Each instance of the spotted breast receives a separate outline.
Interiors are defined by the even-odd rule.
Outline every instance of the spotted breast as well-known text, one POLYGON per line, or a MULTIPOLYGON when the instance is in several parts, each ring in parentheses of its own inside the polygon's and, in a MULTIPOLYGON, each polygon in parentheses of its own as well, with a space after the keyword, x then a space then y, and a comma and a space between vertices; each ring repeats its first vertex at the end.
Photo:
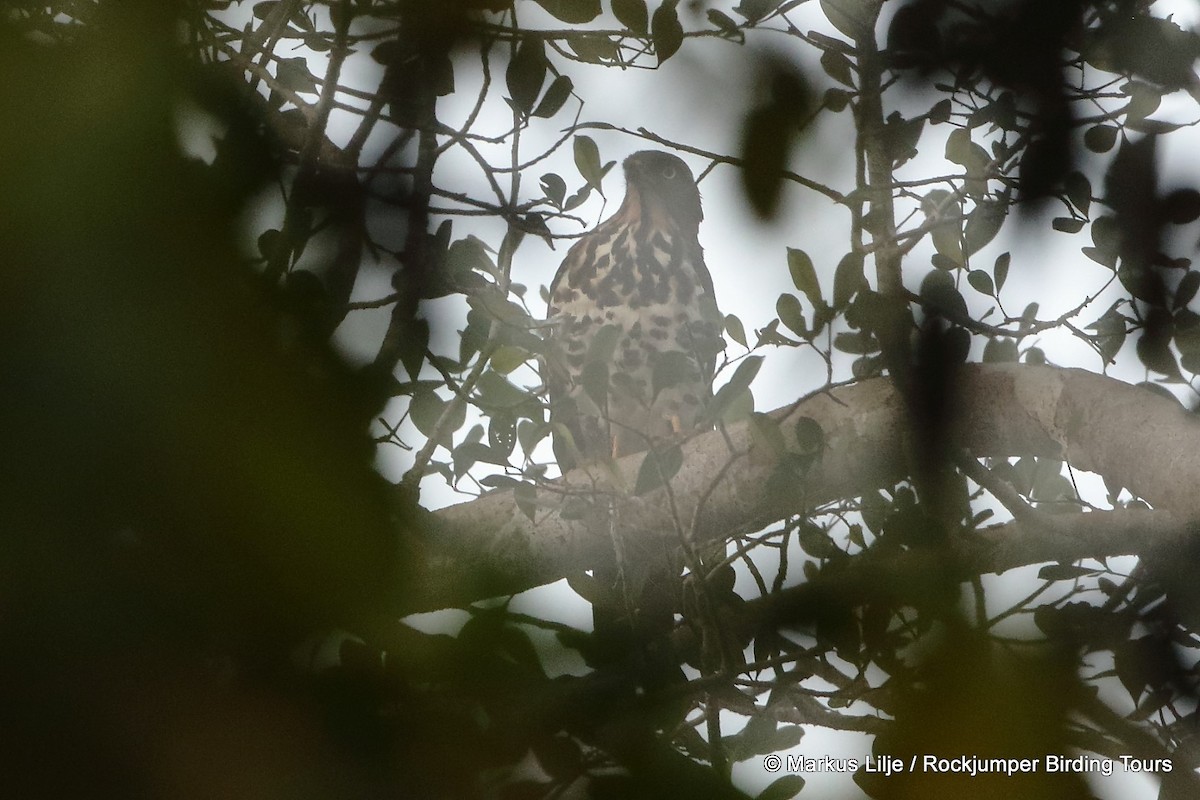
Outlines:
POLYGON ((642 151, 625 159, 626 195, 617 212, 573 245, 551 284, 549 317, 551 325, 546 381, 549 390, 556 456, 562 470, 647 449, 656 443, 686 436, 700 427, 703 404, 711 391, 716 354, 722 349, 721 319, 697 234, 702 216, 700 195, 691 171, 681 159, 663 152, 642 151))

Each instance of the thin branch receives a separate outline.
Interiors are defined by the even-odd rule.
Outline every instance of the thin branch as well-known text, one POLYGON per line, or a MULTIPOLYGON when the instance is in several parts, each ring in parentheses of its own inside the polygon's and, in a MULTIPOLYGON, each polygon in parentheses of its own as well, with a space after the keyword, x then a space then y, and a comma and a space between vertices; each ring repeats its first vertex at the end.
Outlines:
MULTIPOLYGON (((608 123, 593 122, 577 124, 576 129, 585 129, 608 130, 633 136, 665 146, 678 151, 693 154, 710 160, 716 163, 725 164, 741 168, 744 164, 743 159, 717 153, 668 139, 643 128, 636 131, 608 123)), ((785 179, 796 183, 817 192, 839 204, 843 204, 847 201, 844 195, 831 188, 791 171, 783 170, 780 174, 785 179)))

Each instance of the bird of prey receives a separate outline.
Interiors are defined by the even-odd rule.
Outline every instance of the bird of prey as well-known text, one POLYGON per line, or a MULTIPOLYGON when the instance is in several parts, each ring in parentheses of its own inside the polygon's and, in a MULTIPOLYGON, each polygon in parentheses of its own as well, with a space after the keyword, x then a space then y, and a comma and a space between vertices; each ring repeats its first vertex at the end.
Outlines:
POLYGON ((562 470, 650 449, 654 444, 685 437, 700 425, 703 402, 710 395, 716 356, 723 347, 720 316, 697 234, 702 216, 700 195, 691 171, 681 159, 663 152, 642 150, 623 161, 627 185, 625 199, 616 213, 573 245, 551 283, 549 318, 553 322, 547 380, 556 457, 562 470))
MULTIPOLYGON (((626 197, 615 214, 573 245, 551 283, 546 375, 555 453, 562 471, 672 444, 703 427, 704 403, 711 395, 716 356, 723 347, 721 319, 697 234, 702 216, 700 195, 690 168, 678 157, 659 151, 642 151, 625 159, 626 197)), ((610 654, 628 650, 630 638, 644 642, 669 630, 678 603, 680 566, 638 531, 623 531, 614 516, 608 518, 615 562, 596 565, 592 590, 596 631, 610 654)))

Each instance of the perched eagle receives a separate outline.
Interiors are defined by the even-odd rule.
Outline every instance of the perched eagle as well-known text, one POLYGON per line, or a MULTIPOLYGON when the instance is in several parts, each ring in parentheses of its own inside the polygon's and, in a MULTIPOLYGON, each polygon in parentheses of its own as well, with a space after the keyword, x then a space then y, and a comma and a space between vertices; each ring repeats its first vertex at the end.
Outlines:
POLYGON ((625 199, 616 214, 574 243, 550 285, 549 319, 552 323, 547 381, 556 456, 563 473, 581 463, 593 463, 649 449, 652 445, 681 438, 697 430, 706 398, 710 397, 716 356, 723 347, 720 316, 697 234, 702 216, 700 195, 691 171, 681 159, 659 151, 641 151, 623 161, 627 184, 625 199))
MULTIPOLYGON (((705 401, 710 397, 716 357, 723 347, 721 319, 697 234, 702 217, 700 194, 691 171, 681 159, 663 152, 642 151, 625 159, 626 195, 617 213, 573 245, 551 284, 546 382, 549 394, 555 453, 562 472, 678 441, 702 427, 705 401)), ((578 590, 593 602, 599 660, 621 658, 640 642, 662 641, 680 607, 680 561, 662 548, 663 539, 624 529, 613 512, 607 518, 614 548, 612 562, 594 565, 594 577, 578 590)), ((668 652, 642 650, 654 681, 679 672, 677 663, 668 652)))

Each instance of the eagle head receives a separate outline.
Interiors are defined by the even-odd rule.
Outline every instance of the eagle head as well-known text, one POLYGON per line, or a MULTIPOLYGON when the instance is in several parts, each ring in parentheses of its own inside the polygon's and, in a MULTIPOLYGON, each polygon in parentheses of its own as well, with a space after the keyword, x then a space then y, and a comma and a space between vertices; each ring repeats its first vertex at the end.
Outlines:
POLYGON ((639 151, 627 157, 623 163, 628 187, 636 192, 642 202, 652 204, 660 208, 684 228, 696 232, 703 217, 700 194, 693 175, 686 163, 676 156, 660 151, 639 151))

